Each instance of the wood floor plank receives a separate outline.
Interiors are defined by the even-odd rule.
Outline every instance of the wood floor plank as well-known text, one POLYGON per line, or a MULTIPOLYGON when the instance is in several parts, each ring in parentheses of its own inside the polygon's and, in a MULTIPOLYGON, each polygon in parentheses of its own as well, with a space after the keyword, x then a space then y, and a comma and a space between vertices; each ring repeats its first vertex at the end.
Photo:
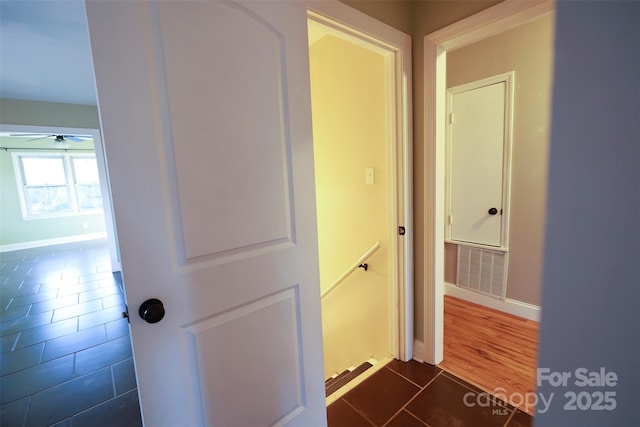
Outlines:
MULTIPOLYGON (((524 395, 535 392, 535 379, 537 360, 539 326, 538 322, 525 319, 449 296, 445 296, 444 311, 444 360, 440 367, 488 392, 493 393, 498 389, 508 396, 517 393, 524 395)), ((528 407, 523 403, 515 406, 533 415, 535 408, 528 407)))

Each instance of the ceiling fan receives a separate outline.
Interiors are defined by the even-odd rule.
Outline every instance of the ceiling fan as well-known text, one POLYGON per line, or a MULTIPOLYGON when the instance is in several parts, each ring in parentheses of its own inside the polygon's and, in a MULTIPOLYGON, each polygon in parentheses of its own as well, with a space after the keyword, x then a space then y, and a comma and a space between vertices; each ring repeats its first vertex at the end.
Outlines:
POLYGON ((31 134, 25 133, 17 133, 13 134, 10 134, 10 136, 21 137, 36 137, 26 141, 29 142, 36 141, 46 139, 53 139, 51 146, 55 148, 68 148, 69 146, 68 141, 76 142, 77 143, 82 142, 86 140, 93 140, 92 136, 86 135, 75 135, 53 134, 49 134, 35 133, 31 134))
POLYGON ((49 138, 53 138, 55 142, 62 143, 68 141, 78 142, 82 142, 89 139, 92 139, 92 137, 87 135, 74 135, 52 134, 46 134, 36 133, 32 134, 22 133, 17 133, 13 134, 10 134, 10 136, 25 137, 37 137, 29 140, 28 142, 49 138))

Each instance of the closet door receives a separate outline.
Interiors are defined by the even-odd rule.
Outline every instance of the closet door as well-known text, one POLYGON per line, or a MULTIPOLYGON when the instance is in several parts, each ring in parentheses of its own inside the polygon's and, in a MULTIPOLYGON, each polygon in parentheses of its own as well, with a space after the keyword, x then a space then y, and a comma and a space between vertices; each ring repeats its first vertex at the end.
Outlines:
POLYGON ((507 84, 504 80, 496 83, 480 86, 472 84, 450 89, 449 96, 450 119, 449 136, 449 239, 458 242, 466 242, 498 247, 503 246, 505 200, 506 144, 506 106, 507 84))

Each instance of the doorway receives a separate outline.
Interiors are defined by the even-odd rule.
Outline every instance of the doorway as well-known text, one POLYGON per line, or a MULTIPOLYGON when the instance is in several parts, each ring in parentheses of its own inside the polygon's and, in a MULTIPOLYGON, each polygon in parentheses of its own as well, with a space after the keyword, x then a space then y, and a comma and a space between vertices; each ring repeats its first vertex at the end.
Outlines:
MULTIPOLYGON (((121 267, 117 236, 113 214, 110 187, 102 138, 98 129, 0 124, 4 153, 12 152, 26 154, 30 153, 35 156, 54 155, 60 159, 61 170, 64 175, 62 185, 66 188, 65 193, 73 202, 63 204, 77 214, 87 213, 96 215, 95 222, 86 217, 87 221, 82 223, 82 233, 79 233, 70 226, 65 226, 69 234, 88 234, 97 237, 105 236, 108 243, 110 263, 112 271, 120 271, 121 267), (89 205, 85 207, 78 199, 77 187, 90 188, 92 192, 101 194, 99 209, 89 205), (87 181, 83 183, 75 164, 74 158, 83 156, 92 158, 90 170, 84 168, 87 181), (95 225, 95 234, 91 228, 95 225)), ((26 205, 29 196, 23 191, 18 191, 18 197, 10 203, 21 200, 22 220, 37 220, 33 225, 38 228, 38 219, 62 218, 66 212, 45 212, 41 215, 31 216, 26 205)), ((69 239, 62 235, 62 238, 53 238, 31 237, 38 242, 28 244, 2 244, 3 250, 22 249, 35 245, 40 246, 58 243, 68 243, 69 239)), ((18 165, 23 163, 14 160, 13 165, 4 165, 6 170, 14 169, 17 186, 32 187, 30 183, 24 182, 25 173, 18 165)), ((50 223, 41 227, 58 228, 60 224, 50 223)), ((4 177, 9 181, 9 177, 4 177)))
POLYGON ((6 125, 0 125, 3 169, 3 219, 11 222, 4 224, 2 252, 0 256, 2 283, 1 331, 2 341, 2 419, 11 425, 51 424, 63 421, 79 424, 136 426, 141 424, 128 324, 121 314, 126 310, 117 244, 111 209, 111 200, 100 134, 97 129, 6 125))
MULTIPOLYGON (((431 232, 425 236, 425 270, 431 273, 425 276, 424 307, 424 329, 425 333, 423 359, 432 364, 438 364, 443 360, 444 340, 444 296, 448 277, 452 277, 452 272, 445 268, 445 258, 449 265, 455 265, 455 258, 451 256, 450 245, 445 245, 445 146, 447 71, 447 53, 503 32, 549 14, 555 9, 552 2, 509 4, 502 3, 426 36, 424 40, 424 81, 425 99, 430 100, 425 105, 425 130, 425 162, 434 172, 428 176, 425 185, 426 225, 431 232)), ((539 315, 539 308, 529 304, 512 304, 516 315, 528 314, 533 317, 539 315)), ((514 215, 509 220, 514 227, 514 215)), ((494 301, 490 298, 482 301, 494 301)), ((512 187, 512 204, 514 191, 512 187)), ((485 61, 488 65, 493 61, 485 61)))
POLYGON ((400 50, 318 13, 310 12, 308 21, 312 104, 320 276, 321 281, 325 376, 328 395, 341 385, 372 365, 363 375, 328 398, 328 404, 393 358, 411 359, 412 329, 407 327, 407 288, 411 286, 405 262, 409 259, 410 223, 407 213, 411 211, 406 195, 411 193, 404 178, 408 172, 407 161, 410 156, 404 143, 408 133, 404 127, 407 113, 401 54, 400 50))

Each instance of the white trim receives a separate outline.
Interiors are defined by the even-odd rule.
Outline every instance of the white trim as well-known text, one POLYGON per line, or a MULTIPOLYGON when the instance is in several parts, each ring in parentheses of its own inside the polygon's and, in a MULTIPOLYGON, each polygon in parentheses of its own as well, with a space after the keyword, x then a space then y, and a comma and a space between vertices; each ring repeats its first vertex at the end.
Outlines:
POLYGON ((424 359, 423 361, 422 356, 424 353, 424 344, 421 340, 414 339, 413 348, 414 349, 413 360, 415 360, 421 363, 424 363, 424 359))
POLYGON ((499 252, 509 252, 509 247, 497 247, 481 244, 470 242, 458 241, 447 239, 443 242, 453 245, 461 245, 494 251, 499 252))
POLYGON ((98 167, 101 190, 103 197, 103 210, 105 217, 105 226, 108 238, 112 271, 122 271, 118 238, 115 220, 115 214, 113 210, 113 203, 108 168, 108 164, 105 152, 104 142, 99 131, 94 134, 94 146, 96 158, 98 163, 98 167))
POLYGON ((500 3, 425 36, 425 39, 446 51, 451 51, 501 33, 539 18, 553 12, 555 7, 553 0, 531 0, 527 1, 517 0, 506 0, 500 3))
POLYGON ((446 66, 446 52, 500 33, 550 13, 554 10, 554 1, 530 1, 506 0, 505 1, 435 32, 425 36, 423 49, 424 55, 424 148, 425 187, 423 196, 425 201, 425 248, 424 271, 426 272, 424 286, 424 360, 431 364, 439 364, 443 358, 444 332, 443 306, 444 290, 444 247, 445 211, 444 196, 445 166, 446 66))
POLYGON ((88 135, 93 138, 95 155, 97 161, 103 204, 103 210, 105 218, 105 225, 109 247, 112 271, 121 271, 121 265, 117 234, 112 203, 112 197, 103 140, 99 129, 85 128, 72 128, 68 127, 20 125, 6 124, 0 124, 0 132, 10 132, 14 133, 23 132, 27 133, 68 134, 72 135, 77 134, 88 135))
POLYGON ((411 37, 398 30, 338 1, 329 0, 308 2, 308 18, 314 21, 355 38, 383 53, 390 60, 385 60, 388 70, 392 71, 395 78, 395 87, 387 89, 388 93, 395 94, 395 105, 388 109, 388 119, 394 126, 395 148, 388 156, 394 163, 391 169, 396 175, 395 181, 397 186, 389 194, 395 199, 390 202, 398 206, 398 210, 391 213, 390 242, 398 242, 389 246, 390 257, 397 260, 389 271, 397 278, 397 287, 392 289, 391 344, 394 349, 393 355, 404 361, 411 360, 413 353, 413 230, 412 215, 413 211, 412 172, 413 163, 412 150, 413 146, 411 96, 412 90, 411 37), (404 236, 398 236, 398 226, 404 226, 406 231, 404 236))
POLYGON ((475 292, 462 288, 450 283, 445 283, 445 295, 451 296, 480 305, 503 312, 530 320, 540 322, 541 307, 515 300, 507 298, 503 300, 495 297, 475 292))
POLYGON ((5 252, 49 246, 54 245, 79 242, 92 240, 103 239, 107 238, 107 232, 96 233, 77 235, 33 241, 10 244, 0 245, 0 253, 5 252))

